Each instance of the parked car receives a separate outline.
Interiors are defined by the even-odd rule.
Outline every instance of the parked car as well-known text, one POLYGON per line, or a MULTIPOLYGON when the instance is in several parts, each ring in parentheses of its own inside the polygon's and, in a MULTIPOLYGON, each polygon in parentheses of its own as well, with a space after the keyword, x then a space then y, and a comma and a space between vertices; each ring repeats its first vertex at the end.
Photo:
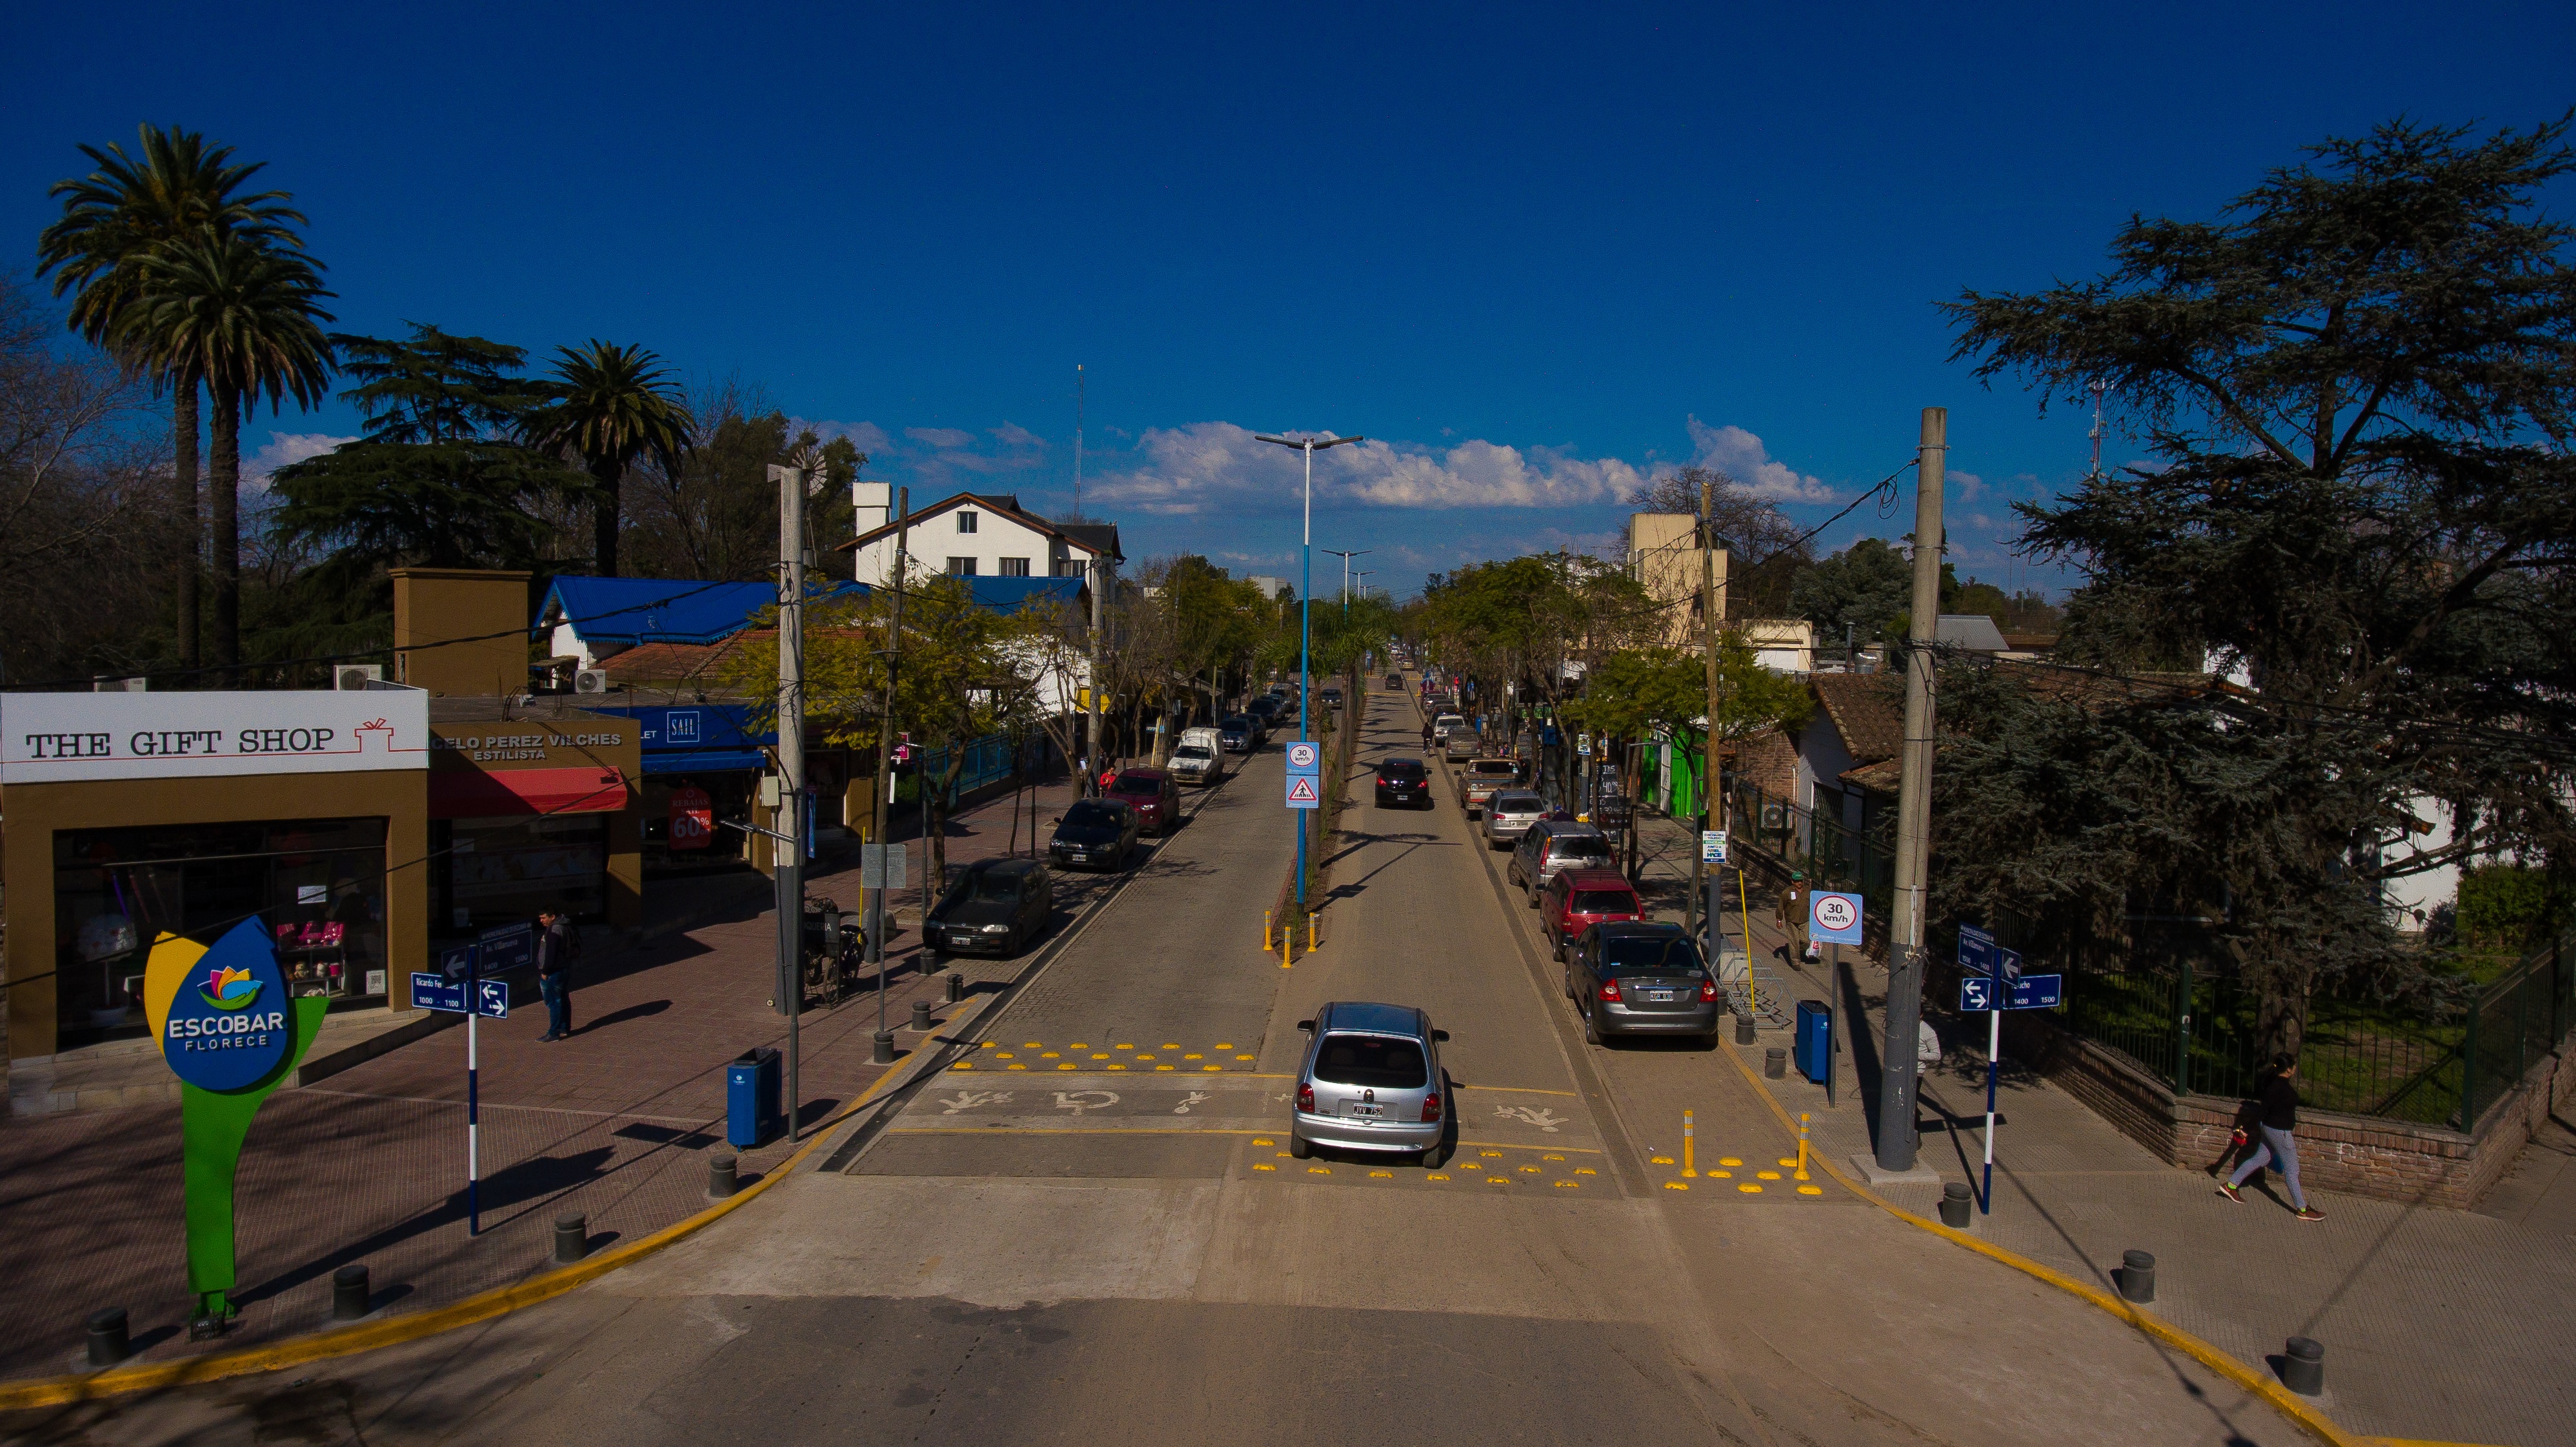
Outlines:
POLYGON ((1384 680, 1384 688, 1391 690, 1399 690, 1404 686, 1402 676, 1398 673, 1387 673, 1384 680))
POLYGON ((1254 699, 1246 706, 1245 715, 1255 726, 1255 747, 1266 743, 1272 730, 1279 726, 1281 719, 1281 700, 1274 696, 1265 695, 1254 699))
POLYGON ((1485 745, 1481 736, 1470 726, 1462 725, 1449 731, 1442 745, 1444 758, 1447 762, 1456 763, 1474 759, 1484 751, 1485 745))
POLYGON ((1472 760, 1459 775, 1457 788, 1461 805, 1471 818, 1480 817, 1491 795, 1521 782, 1518 763, 1507 757, 1480 757, 1472 760))
POLYGON ((1176 778, 1182 782, 1200 786, 1215 785, 1225 777, 1224 747, 1219 729, 1200 727, 1184 730, 1167 765, 1176 778))
POLYGON ((1455 731, 1465 730, 1471 733, 1463 716, 1454 712, 1438 711, 1433 716, 1433 729, 1435 740, 1446 741, 1455 731))
POLYGON ((1614 860, 1606 836, 1595 826, 1545 818, 1526 829, 1505 870, 1511 882, 1522 890, 1529 907, 1535 908, 1547 881, 1564 868, 1610 868, 1614 860))
POLYGON ((1721 1005, 1718 982, 1710 976, 1696 947, 1675 923, 1620 923, 1593 925, 1577 937, 1565 970, 1565 988, 1584 1024, 1586 1041, 1597 1046, 1614 1036, 1655 1034, 1714 1037, 1718 1031, 1721 1005))
POLYGON ((1014 956, 1047 928, 1053 909, 1053 879, 1043 862, 1022 858, 982 859, 968 865, 933 909, 923 931, 923 941, 936 951, 1014 956))
POLYGON ((1129 805, 1140 815, 1140 830, 1165 837, 1180 826, 1181 814, 1177 779, 1167 770, 1152 768, 1131 768, 1121 772, 1104 792, 1106 798, 1129 805))
POLYGON ((1426 1167, 1436 1168, 1447 1159, 1449 1123, 1437 1046, 1449 1038, 1418 1008, 1378 1003, 1332 1002, 1297 1027, 1311 1036, 1296 1077, 1289 1147, 1292 1158, 1310 1158, 1316 1145, 1361 1151, 1418 1153, 1426 1167))
POLYGON ((1546 816, 1547 806, 1541 797, 1525 790, 1505 790, 1494 793, 1486 803, 1483 822, 1484 836, 1490 847, 1498 850, 1513 847, 1530 826, 1546 816))
POLYGON ((1380 807, 1391 807, 1400 804, 1428 809, 1434 805, 1427 769, 1419 759, 1404 757, 1383 760, 1376 774, 1374 802, 1380 807))
POLYGON ((1223 718, 1218 729, 1222 749, 1227 752, 1251 753, 1258 748, 1261 733, 1257 720, 1248 715, 1239 714, 1223 718))
POLYGON ((1563 962, 1569 942, 1595 924, 1643 921, 1648 917, 1644 903, 1632 885, 1616 870, 1568 868, 1557 873, 1544 889, 1540 905, 1542 933, 1548 938, 1553 957, 1563 962))
POLYGON ((1113 870, 1127 865, 1139 843, 1140 822, 1137 811, 1123 803, 1109 800, 1083 800, 1072 803, 1058 821, 1048 849, 1051 857, 1059 866, 1081 865, 1113 870))

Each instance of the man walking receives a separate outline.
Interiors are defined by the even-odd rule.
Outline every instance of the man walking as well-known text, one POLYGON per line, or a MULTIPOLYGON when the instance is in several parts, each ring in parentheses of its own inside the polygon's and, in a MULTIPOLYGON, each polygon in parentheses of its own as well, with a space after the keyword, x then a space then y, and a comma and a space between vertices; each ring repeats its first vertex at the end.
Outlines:
POLYGON ((2285 1053, 2275 1056, 2270 1077, 2262 1089, 2257 1127, 2262 1142, 2217 1191, 2232 1201, 2242 1202, 2241 1188, 2245 1181, 2269 1163, 2276 1164, 2286 1183, 2297 1220, 2320 1221, 2325 1216, 2305 1203, 2293 1135, 2299 1098, 2294 1081, 2297 1069, 2296 1056, 2285 1053))
POLYGON ((550 909, 539 912, 539 928, 535 948, 535 962, 541 991, 548 1013, 548 1031, 539 1038, 541 1043, 563 1040, 572 1033, 569 998, 569 964, 578 947, 572 925, 560 912, 550 909))
POLYGON ((1809 946, 1808 939, 1809 889, 1802 871, 1793 871, 1790 883, 1778 893, 1776 907, 1778 919, 1789 941, 1790 959, 1793 964, 1807 957, 1809 946))

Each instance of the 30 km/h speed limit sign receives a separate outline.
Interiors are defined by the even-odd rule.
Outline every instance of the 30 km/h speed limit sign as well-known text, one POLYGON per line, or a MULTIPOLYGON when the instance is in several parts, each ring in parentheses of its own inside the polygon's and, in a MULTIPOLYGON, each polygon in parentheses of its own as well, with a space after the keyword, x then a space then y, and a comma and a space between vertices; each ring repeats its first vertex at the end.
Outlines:
POLYGON ((1286 751, 1286 765, 1289 773, 1320 773, 1320 749, 1318 744, 1310 741, 1298 741, 1288 744, 1286 751))
POLYGON ((1856 894, 1817 891, 1811 895, 1811 939, 1816 943, 1857 944, 1863 943, 1862 898, 1856 894))

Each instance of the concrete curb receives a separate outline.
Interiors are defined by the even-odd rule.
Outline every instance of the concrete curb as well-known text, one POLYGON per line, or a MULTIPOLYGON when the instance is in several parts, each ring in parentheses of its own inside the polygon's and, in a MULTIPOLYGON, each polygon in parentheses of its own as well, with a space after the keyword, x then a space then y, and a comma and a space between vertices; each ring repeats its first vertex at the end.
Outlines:
MULTIPOLYGON (((2392 1440, 2354 1437, 2265 1373, 2259 1372, 2214 1345, 2142 1311, 2123 1300, 2034 1261, 1898 1207, 1855 1180, 1822 1155, 1810 1155, 1810 1161, 1848 1191, 1909 1224, 2021 1272, 2098 1307, 2145 1334, 2183 1352, 2258 1397, 2329 1447, 2367 1447, 2392 1440)), ((1721 1049, 1792 1140, 1797 1129, 1785 1110, 1734 1049, 1721 1049)))
MULTIPOLYGON (((206 1382, 356 1354, 414 1341, 538 1305, 684 1240, 749 1202, 789 1175, 839 1133, 839 1128, 879 1099, 930 1073, 951 1053, 952 1045, 936 1034, 822 1125, 805 1144, 736 1194, 634 1242, 609 1249, 579 1263, 420 1313, 240 1349, 139 1366, 0 1384, 0 1411, 64 1405, 134 1392, 206 1382)), ((982 994, 959 1003, 940 1032, 949 1036, 975 1021, 998 995, 982 994)))

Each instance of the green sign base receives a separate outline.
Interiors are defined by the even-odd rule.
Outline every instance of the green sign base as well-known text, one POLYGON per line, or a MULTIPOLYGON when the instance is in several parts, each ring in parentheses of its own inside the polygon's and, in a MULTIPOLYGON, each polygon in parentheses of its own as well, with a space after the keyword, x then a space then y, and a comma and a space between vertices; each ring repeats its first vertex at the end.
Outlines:
POLYGON ((325 998, 307 997, 294 1000, 295 1041, 278 1067, 260 1081, 235 1091, 213 1092, 182 1081, 183 1178, 186 1243, 190 1289, 196 1300, 190 1328, 193 1336, 215 1331, 238 1312, 228 1295, 236 1283, 235 1180, 239 1157, 255 1114, 268 1097, 292 1075, 316 1037, 329 1003, 325 998))

